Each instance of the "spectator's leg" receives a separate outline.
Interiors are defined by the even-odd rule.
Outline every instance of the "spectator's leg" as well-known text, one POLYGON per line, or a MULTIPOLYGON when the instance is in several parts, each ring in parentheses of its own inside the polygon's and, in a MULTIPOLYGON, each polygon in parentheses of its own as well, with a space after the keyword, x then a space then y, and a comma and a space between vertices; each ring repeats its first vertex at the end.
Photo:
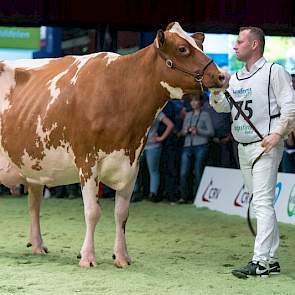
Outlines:
POLYGON ((177 154, 176 147, 172 146, 166 146, 162 153, 162 156, 161 156, 163 164, 162 167, 162 176, 161 180, 163 180, 163 190, 165 193, 168 201, 173 202, 177 201, 179 192, 178 191, 178 179, 177 154))
POLYGON ((187 202, 189 197, 188 194, 188 178, 191 165, 190 160, 191 162, 191 147, 183 147, 181 159, 180 170, 180 183, 181 199, 178 201, 183 202, 187 202))
POLYGON ((194 162, 195 182, 195 188, 193 198, 195 198, 196 193, 200 184, 203 172, 207 161, 209 148, 207 144, 203 145, 195 146, 194 149, 195 152, 194 157, 194 162))
POLYGON ((80 198, 82 197, 81 189, 80 188, 80 184, 78 183, 73 183, 75 184, 70 184, 66 186, 67 195, 69 199, 80 198))
POLYGON ((146 156, 148 168, 150 176, 150 197, 152 201, 160 201, 160 199, 158 195, 158 191, 160 183, 160 175, 159 168, 161 153, 161 147, 157 147, 159 148, 154 148, 146 150, 146 156))
POLYGON ((282 160, 280 166, 280 170, 284 173, 293 173, 295 168, 292 159, 294 157, 293 154, 290 154, 285 151, 284 150, 282 160))
POLYGON ((230 148, 231 142, 230 144, 226 143, 224 144, 220 144, 220 161, 221 167, 226 168, 230 168, 232 167, 231 160, 231 153, 230 148))

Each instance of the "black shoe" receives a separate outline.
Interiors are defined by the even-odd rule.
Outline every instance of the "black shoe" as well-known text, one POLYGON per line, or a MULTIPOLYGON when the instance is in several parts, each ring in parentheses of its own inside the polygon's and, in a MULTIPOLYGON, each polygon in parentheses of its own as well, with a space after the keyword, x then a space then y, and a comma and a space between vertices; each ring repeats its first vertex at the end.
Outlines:
POLYGON ((161 197, 158 195, 154 193, 150 193, 149 195, 149 199, 151 202, 155 202, 156 203, 161 201, 161 197))
POLYGON ((269 266, 269 272, 271 275, 275 275, 280 274, 280 264, 277 262, 273 262, 275 263, 270 263, 269 266))
POLYGON ((187 204, 188 202, 186 199, 182 198, 181 198, 176 202, 179 204, 187 204))
POLYGON ((65 198, 64 194, 60 193, 54 193, 50 195, 52 196, 50 197, 57 198, 65 198))
POLYGON ((242 267, 238 269, 234 269, 232 272, 233 275, 239 278, 246 279, 249 277, 247 276, 258 276, 264 278, 265 278, 269 276, 269 272, 268 268, 260 264, 258 263, 260 262, 254 262, 250 261, 245 267, 242 267))

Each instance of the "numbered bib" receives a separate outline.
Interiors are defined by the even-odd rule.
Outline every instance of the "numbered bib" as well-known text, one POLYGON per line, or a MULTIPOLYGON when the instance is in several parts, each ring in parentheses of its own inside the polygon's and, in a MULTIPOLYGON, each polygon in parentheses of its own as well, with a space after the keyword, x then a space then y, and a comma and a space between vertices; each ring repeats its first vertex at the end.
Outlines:
MULTIPOLYGON (((275 100, 271 100, 269 95, 270 87, 270 77, 272 64, 266 62, 264 65, 255 72, 245 78, 239 78, 239 72, 231 78, 229 91, 233 98, 258 130, 263 136, 268 135, 270 131, 271 111, 275 109, 278 114, 279 112, 279 108, 275 100)), ((232 117, 233 121, 232 126, 232 133, 235 140, 241 143, 247 143, 256 142, 260 140, 259 136, 255 132, 245 120, 237 109, 233 105, 232 110, 232 117)))

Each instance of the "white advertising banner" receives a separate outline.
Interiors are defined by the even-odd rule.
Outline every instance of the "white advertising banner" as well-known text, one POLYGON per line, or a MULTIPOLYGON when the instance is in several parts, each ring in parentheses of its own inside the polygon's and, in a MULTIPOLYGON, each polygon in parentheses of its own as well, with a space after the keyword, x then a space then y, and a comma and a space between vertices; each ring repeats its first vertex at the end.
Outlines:
MULTIPOLYGON (((206 166, 194 203, 198 207, 206 207, 210 209, 220 211, 229 214, 246 217, 249 204, 250 197, 244 185, 240 170, 234 169, 211 167, 206 166)), ((295 224, 295 174, 279 173, 276 188, 274 203, 278 221, 282 222, 295 224)))

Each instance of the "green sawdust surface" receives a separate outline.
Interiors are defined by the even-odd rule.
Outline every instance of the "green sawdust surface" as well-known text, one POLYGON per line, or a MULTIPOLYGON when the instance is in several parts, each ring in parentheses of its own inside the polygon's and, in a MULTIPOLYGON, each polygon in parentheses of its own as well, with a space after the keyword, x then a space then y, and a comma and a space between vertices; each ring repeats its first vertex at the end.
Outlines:
POLYGON ((15 294, 39 295, 44 294, 64 295, 77 294, 99 294, 110 295, 121 294, 148 295, 231 294, 291 294, 295 294, 295 262, 294 257, 295 229, 293 225, 280 224, 281 244, 280 249, 281 275, 266 279, 252 278, 245 280, 236 278, 230 273, 233 268, 244 265, 251 259, 253 239, 247 227, 245 219, 203 209, 198 209, 191 205, 172 205, 168 203, 160 203, 156 204, 145 201, 131 204, 126 231, 129 253, 133 260, 132 265, 124 269, 116 269, 112 263, 112 251, 115 232, 113 213, 114 201, 110 199, 101 200, 103 213, 96 230, 95 239, 97 266, 89 269, 81 269, 76 258, 83 241, 85 230, 82 199, 47 199, 43 201, 41 222, 44 241, 50 252, 46 255, 32 255, 26 244, 28 240, 29 222, 26 197, 16 198, 0 196, 0 295, 15 294))

